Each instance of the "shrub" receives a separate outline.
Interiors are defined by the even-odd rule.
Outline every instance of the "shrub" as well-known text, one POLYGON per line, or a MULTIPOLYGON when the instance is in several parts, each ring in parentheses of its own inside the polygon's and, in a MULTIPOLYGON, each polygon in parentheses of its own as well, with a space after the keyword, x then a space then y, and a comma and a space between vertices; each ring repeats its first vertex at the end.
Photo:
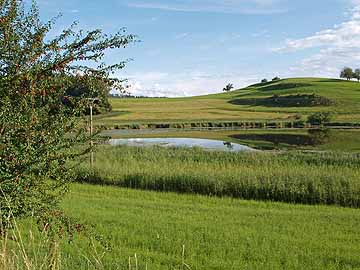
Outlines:
POLYGON ((308 123, 309 123, 313 125, 322 125, 331 121, 332 118, 332 114, 329 112, 318 112, 313 114, 308 117, 308 123))
POLYGON ((0 1, 0 143, 0 227, 11 225, 11 220, 8 219, 10 209, 5 205, 10 205, 14 219, 31 216, 43 218, 49 213, 55 213, 60 200, 67 189, 67 183, 73 180, 73 174, 68 162, 78 156, 86 153, 83 148, 77 147, 80 143, 84 145, 89 139, 79 117, 87 105, 81 98, 66 96, 66 90, 71 78, 75 80, 79 73, 90 78, 97 78, 110 87, 121 89, 121 80, 110 78, 110 74, 123 67, 124 63, 108 66, 95 64, 103 61, 104 53, 107 49, 124 47, 136 37, 124 35, 122 31, 112 36, 103 35, 100 29, 86 33, 74 31, 75 25, 63 31, 61 35, 49 40, 48 35, 55 21, 42 23, 39 18, 39 14, 34 0, 31 10, 26 9, 25 1, 19 0, 0 1))

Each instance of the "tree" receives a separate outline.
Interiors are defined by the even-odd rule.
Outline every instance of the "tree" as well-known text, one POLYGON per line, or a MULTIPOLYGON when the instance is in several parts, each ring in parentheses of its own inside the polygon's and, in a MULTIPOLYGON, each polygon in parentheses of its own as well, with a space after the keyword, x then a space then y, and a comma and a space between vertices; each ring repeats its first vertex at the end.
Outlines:
POLYGON ((272 81, 277 81, 282 80, 277 76, 273 78, 272 81))
POLYGON ((232 90, 234 88, 233 84, 229 83, 229 85, 228 83, 224 89, 223 87, 223 91, 225 92, 228 92, 232 90))
POLYGON ((346 78, 347 80, 351 80, 353 77, 354 73, 352 69, 348 67, 344 67, 340 74, 340 78, 346 78))
POLYGON ((86 33, 75 31, 75 23, 52 40, 47 37, 56 20, 45 23, 40 21, 38 9, 34 1, 31 8, 25 8, 25 0, 0 0, 0 229, 10 223, 9 217, 21 218, 31 215, 40 218, 56 213, 58 202, 67 188, 68 183, 73 179, 73 171, 69 161, 89 151, 88 147, 73 147, 81 143, 85 143, 89 139, 79 117, 86 106, 81 97, 68 96, 66 91, 79 76, 90 78, 87 83, 101 82, 104 86, 122 90, 122 81, 111 77, 112 72, 124 68, 126 61, 110 65, 102 63, 105 51, 125 47, 136 40, 135 35, 128 35, 123 29, 112 35, 104 35, 101 30, 94 30, 86 33))
POLYGON ((267 83, 269 81, 265 78, 261 80, 261 83, 267 83))
MULTIPOLYGON (((75 97, 79 99, 96 98, 99 100, 99 104, 95 107, 93 113, 95 114, 99 114, 103 112, 107 112, 111 111, 111 105, 108 98, 111 87, 96 78, 91 77, 87 76, 78 75, 73 78, 69 78, 70 82, 69 87, 65 90, 66 95, 71 97, 75 97)), ((85 113, 89 113, 86 107, 85 113)))
POLYGON ((357 79, 359 83, 360 81, 360 69, 355 69, 353 76, 353 78, 357 79))
POLYGON ((308 117, 308 123, 309 123, 313 125, 322 125, 331 121, 332 117, 332 116, 331 112, 318 112, 313 114, 308 117))

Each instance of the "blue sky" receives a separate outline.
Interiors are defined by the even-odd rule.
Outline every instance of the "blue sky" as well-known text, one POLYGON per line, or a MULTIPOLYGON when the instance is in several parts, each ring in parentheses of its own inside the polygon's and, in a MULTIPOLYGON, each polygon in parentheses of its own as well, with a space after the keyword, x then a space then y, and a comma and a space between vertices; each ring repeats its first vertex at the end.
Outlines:
POLYGON ((219 92, 229 81, 239 88, 259 81, 263 78, 315 76, 336 77, 343 66, 360 67, 360 0, 215 0, 61 0, 38 0, 43 19, 51 18, 60 12, 64 15, 59 21, 54 31, 58 31, 76 19, 82 29, 102 28, 106 33, 113 33, 122 27, 126 27, 129 33, 138 35, 141 42, 107 55, 106 62, 113 63, 128 58, 133 58, 126 68, 115 75, 124 78, 129 78, 131 92, 137 95, 160 96, 188 96, 219 92))

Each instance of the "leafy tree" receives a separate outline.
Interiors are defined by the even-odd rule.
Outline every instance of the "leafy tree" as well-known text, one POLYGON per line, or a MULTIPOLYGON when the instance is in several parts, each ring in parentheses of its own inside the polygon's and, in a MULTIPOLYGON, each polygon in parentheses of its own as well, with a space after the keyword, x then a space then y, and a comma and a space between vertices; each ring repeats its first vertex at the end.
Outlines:
POLYGON ((340 74, 340 78, 346 78, 347 80, 351 80, 353 77, 354 73, 352 69, 348 67, 344 67, 340 74))
POLYGON ((360 81, 360 69, 355 69, 353 76, 353 78, 357 79, 359 83, 360 81))
POLYGON ((229 85, 228 83, 224 89, 223 87, 223 91, 225 92, 228 92, 232 90, 234 88, 233 84, 229 83, 229 85))
POLYGON ((267 83, 269 81, 265 78, 261 80, 261 83, 267 83))
POLYGON ((332 117, 332 116, 331 112, 318 112, 313 114, 308 117, 308 123, 309 123, 313 125, 322 125, 331 121, 332 117))
POLYGON ((100 82, 106 87, 121 89, 122 80, 111 78, 113 72, 124 67, 125 62, 109 65, 102 63, 105 51, 109 49, 123 48, 136 40, 135 36, 129 35, 123 30, 113 35, 104 35, 100 29, 88 32, 75 31, 75 23, 52 40, 46 37, 57 19, 44 23, 40 21, 38 9, 34 1, 31 8, 25 8, 26 0, 0 0, 0 228, 9 224, 10 206, 13 217, 17 218, 32 215, 39 218, 56 213, 57 204, 62 195, 67 189, 67 184, 74 178, 69 162, 77 156, 86 153, 89 147, 73 147, 80 143, 84 143, 89 139, 78 117, 86 105, 81 97, 67 96, 66 90, 81 76, 92 79, 86 81, 90 85, 100 82), (66 106, 70 103, 77 106, 66 106))
MULTIPOLYGON (((87 76, 77 75, 77 76, 69 78, 70 82, 70 86, 65 91, 66 95, 71 97, 75 97, 79 99, 96 98, 99 100, 98 105, 94 109, 93 113, 98 114, 103 112, 107 112, 111 111, 111 105, 108 98, 111 87, 107 84, 102 81, 92 77, 87 76)), ((88 113, 88 108, 86 108, 85 112, 88 113)))

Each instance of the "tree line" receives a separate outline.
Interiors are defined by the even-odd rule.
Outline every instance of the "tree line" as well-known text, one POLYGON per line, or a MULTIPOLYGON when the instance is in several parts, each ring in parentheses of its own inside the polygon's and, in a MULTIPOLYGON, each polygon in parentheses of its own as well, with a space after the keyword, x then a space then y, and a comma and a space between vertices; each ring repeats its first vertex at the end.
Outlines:
POLYGON ((357 79, 359 83, 360 81, 360 69, 358 68, 354 70, 352 68, 348 67, 344 67, 341 72, 340 74, 340 78, 343 78, 348 80, 357 79))

